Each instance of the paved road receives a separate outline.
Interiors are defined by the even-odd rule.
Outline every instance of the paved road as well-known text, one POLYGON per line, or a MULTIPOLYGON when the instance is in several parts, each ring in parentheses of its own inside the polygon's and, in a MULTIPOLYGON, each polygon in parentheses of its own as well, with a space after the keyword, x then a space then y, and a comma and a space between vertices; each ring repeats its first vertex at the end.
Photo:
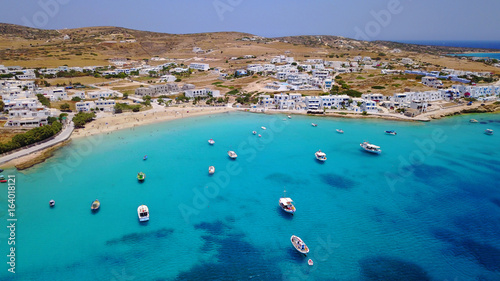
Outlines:
POLYGON ((71 121, 70 124, 64 128, 63 128, 62 132, 53 139, 49 141, 29 148, 21 150, 11 154, 1 157, 0 158, 0 164, 7 162, 12 160, 38 151, 55 145, 68 139, 71 135, 74 129, 74 125, 71 121))

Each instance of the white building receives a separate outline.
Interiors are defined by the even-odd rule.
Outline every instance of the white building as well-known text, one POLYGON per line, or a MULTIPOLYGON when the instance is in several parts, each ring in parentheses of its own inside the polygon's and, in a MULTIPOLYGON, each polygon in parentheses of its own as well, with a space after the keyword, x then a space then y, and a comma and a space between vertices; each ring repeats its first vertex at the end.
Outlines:
POLYGON ((208 88, 204 88, 206 89, 190 89, 185 91, 185 96, 189 98, 204 97, 208 97, 210 93, 212 96, 213 97, 221 97, 220 92, 219 90, 212 90, 208 88))
POLYGON ((321 97, 313 96, 306 96, 304 99, 304 101, 306 105, 307 110, 319 110, 321 107, 322 99, 321 97))
POLYGON ((422 84, 427 86, 439 89, 443 88, 443 86, 444 86, 442 81, 435 77, 424 76, 426 77, 422 77, 422 84))
POLYGON ((87 95, 89 99, 97 99, 113 97, 115 95, 113 92, 109 91, 94 91, 92 92, 88 92, 87 95))
POLYGON ((191 63, 189 66, 190 69, 194 69, 198 70, 205 71, 209 70, 209 64, 201 63, 191 63))
POLYGON ((410 65, 414 64, 414 61, 412 59, 408 58, 403 58, 401 61, 401 63, 406 65, 406 64, 410 65))

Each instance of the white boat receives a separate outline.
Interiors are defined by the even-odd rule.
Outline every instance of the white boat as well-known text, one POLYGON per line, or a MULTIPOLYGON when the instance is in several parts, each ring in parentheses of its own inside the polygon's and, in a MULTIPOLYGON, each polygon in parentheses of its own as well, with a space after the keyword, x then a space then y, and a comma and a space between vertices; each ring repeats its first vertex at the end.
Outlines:
POLYGON ((54 200, 50 200, 49 202, 49 206, 52 207, 56 206, 55 205, 55 201, 54 200))
POLYGON ((341 129, 336 129, 336 132, 342 134, 345 132, 341 129))
POLYGON ((145 205, 140 205, 137 210, 139 221, 143 222, 144 221, 149 221, 149 210, 147 206, 145 205))
POLYGON ((216 142, 212 139, 209 139, 208 142, 211 146, 212 145, 216 142))
POLYGON ((309 252, 309 248, 307 246, 302 240, 300 237, 293 235, 291 237, 291 242, 295 248, 296 250, 305 255, 309 252))
POLYGON ((320 152, 322 151, 320 150, 316 152, 315 155, 316 159, 323 162, 327 160, 326 154, 324 152, 320 152))
POLYGON ((470 119, 470 123, 478 123, 478 120, 474 119, 470 119))
POLYGON ((287 117, 289 118, 287 119, 291 119, 291 116, 289 114, 287 117))
POLYGON ((393 130, 388 130, 384 132, 387 134, 390 135, 397 135, 397 133, 393 130))
POLYGON ((267 128, 263 126, 262 125, 261 129, 266 130, 267 128))
POLYGON ((493 135, 493 130, 491 129, 486 129, 485 134, 489 135, 493 135))
POLYGON ((208 170, 209 172, 209 174, 214 174, 215 172, 215 167, 214 166, 210 166, 208 170))
POLYGON ((262 137, 260 133, 258 136, 258 137, 262 137))
POLYGON ((252 134, 255 135, 258 133, 256 131, 252 131, 252 134))
POLYGON ((284 191, 284 195, 283 197, 279 199, 279 205, 282 210, 288 213, 293 214, 295 213, 296 209, 294 205, 293 204, 293 200, 290 198, 286 197, 286 191, 284 191))
POLYGON ((313 123, 310 124, 314 127, 317 127, 317 124, 313 123))
POLYGON ((237 154, 233 151, 228 151, 228 156, 232 159, 236 159, 237 158, 237 154))
POLYGON ((312 266, 314 263, 312 259, 309 259, 308 261, 308 265, 312 266))
POLYGON ((365 151, 376 154, 380 154, 381 152, 381 151, 380 147, 369 143, 365 141, 366 142, 361 143, 360 145, 365 151))

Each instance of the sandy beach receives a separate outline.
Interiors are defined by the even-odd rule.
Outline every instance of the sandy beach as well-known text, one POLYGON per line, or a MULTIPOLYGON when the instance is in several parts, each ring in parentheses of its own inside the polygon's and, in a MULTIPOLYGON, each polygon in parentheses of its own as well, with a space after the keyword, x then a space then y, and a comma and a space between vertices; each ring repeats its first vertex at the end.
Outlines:
MULTIPOLYGON (((79 129, 75 129, 70 139, 75 139, 99 134, 112 132, 118 130, 149 124, 166 121, 198 116, 224 113, 237 110, 236 109, 227 107, 195 107, 191 106, 179 107, 166 107, 154 105, 152 109, 135 113, 130 112, 119 114, 103 113, 99 113, 95 121, 87 124, 85 128, 79 129)), ((49 153, 65 145, 57 145, 10 161, 2 164, 1 168, 10 168, 25 164, 33 161, 42 162, 53 154, 49 153)))

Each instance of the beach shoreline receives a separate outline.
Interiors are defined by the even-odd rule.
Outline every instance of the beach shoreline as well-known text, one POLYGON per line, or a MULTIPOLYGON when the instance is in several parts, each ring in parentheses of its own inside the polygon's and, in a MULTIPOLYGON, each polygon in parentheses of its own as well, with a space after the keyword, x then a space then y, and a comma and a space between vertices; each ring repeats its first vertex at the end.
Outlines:
MULTIPOLYGON (((495 102, 486 102, 484 107, 478 102, 470 106, 462 105, 425 113, 413 118, 397 114, 364 114, 336 112, 327 112, 324 114, 309 114, 305 111, 301 112, 295 111, 269 110, 253 110, 245 108, 217 107, 195 107, 191 106, 179 107, 170 107, 154 106, 150 110, 134 113, 124 113, 120 114, 100 113, 95 120, 87 124, 85 128, 75 129, 70 138, 72 140, 121 130, 146 125, 193 117, 195 117, 239 111, 259 114, 284 115, 298 115, 331 118, 374 119, 379 119, 393 121, 420 122, 428 122, 434 119, 440 119, 449 116, 478 113, 494 113, 500 111, 500 104, 495 104, 495 102)), ((34 166, 43 162, 53 156, 54 151, 70 143, 70 140, 52 147, 44 149, 32 154, 17 158, 3 164, 3 168, 15 168, 19 170, 23 170, 34 166)))

